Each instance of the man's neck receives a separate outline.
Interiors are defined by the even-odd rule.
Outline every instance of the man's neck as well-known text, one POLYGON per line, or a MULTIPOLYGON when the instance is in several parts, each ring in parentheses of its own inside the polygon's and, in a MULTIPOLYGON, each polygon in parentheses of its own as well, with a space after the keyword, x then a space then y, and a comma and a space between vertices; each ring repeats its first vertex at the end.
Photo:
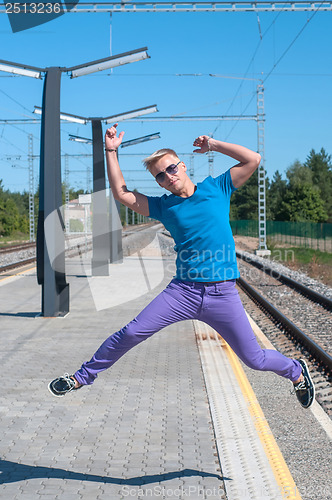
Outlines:
POLYGON ((197 188, 197 187, 188 177, 188 180, 186 184, 184 186, 182 191, 181 189, 181 192, 175 194, 180 197, 187 198, 193 195, 197 188))

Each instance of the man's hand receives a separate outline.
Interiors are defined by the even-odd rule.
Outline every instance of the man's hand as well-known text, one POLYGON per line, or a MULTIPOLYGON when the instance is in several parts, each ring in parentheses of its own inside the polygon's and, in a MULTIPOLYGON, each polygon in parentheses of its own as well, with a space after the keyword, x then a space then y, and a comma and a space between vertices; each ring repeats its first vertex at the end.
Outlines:
POLYGON ((118 138, 117 135, 117 129, 118 123, 116 123, 106 131, 105 138, 105 148, 108 149, 117 149, 120 145, 121 144, 124 133, 123 131, 119 133, 118 138))
POLYGON ((210 149, 209 145, 209 141, 210 137, 205 135, 203 135, 196 138, 193 144, 193 146, 200 148, 193 151, 195 153, 200 153, 202 154, 208 152, 210 149))
POLYGON ((205 135, 201 135, 194 141, 193 145, 200 148, 193 151, 196 153, 205 153, 209 151, 212 151, 220 153, 230 157, 239 162, 235 165, 230 169, 233 184, 235 188, 242 186, 250 177, 258 167, 261 159, 260 154, 240 145, 220 141, 205 135))

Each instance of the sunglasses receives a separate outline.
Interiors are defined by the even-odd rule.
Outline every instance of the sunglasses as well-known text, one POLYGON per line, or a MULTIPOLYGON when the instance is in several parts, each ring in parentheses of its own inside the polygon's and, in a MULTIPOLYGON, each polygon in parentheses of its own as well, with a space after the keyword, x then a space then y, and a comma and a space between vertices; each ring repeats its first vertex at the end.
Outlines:
POLYGON ((167 167, 164 171, 158 173, 155 178, 157 182, 161 184, 165 181, 166 173, 170 175, 176 174, 178 171, 178 165, 182 162, 180 161, 176 164, 172 164, 167 167))

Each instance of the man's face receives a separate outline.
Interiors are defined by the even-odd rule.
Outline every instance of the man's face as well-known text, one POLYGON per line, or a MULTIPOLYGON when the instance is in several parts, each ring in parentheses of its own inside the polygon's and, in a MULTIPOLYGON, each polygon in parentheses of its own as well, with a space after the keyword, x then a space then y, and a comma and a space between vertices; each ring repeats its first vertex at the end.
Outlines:
POLYGON ((179 159, 173 155, 167 154, 160 159, 151 169, 151 173, 155 178, 159 173, 164 172, 164 178, 160 180, 159 178, 156 179, 159 185, 174 194, 178 194, 183 188, 185 181, 187 177, 186 171, 186 167, 183 162, 179 161, 179 159), (177 172, 173 173, 170 173, 166 170, 171 166, 175 166, 173 165, 177 165, 177 172))

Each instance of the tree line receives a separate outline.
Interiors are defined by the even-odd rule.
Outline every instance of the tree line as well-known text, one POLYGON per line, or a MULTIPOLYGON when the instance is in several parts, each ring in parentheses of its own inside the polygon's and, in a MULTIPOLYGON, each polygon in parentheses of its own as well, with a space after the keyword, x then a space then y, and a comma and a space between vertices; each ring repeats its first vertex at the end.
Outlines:
MULTIPOLYGON (((272 179, 266 178, 266 220, 303 222, 308 221, 317 223, 324 222, 332 222, 332 165, 331 156, 323 148, 318 152, 311 150, 304 163, 297 160, 286 169, 286 179, 282 179, 280 172, 276 171, 272 179)), ((232 220, 257 220, 258 216, 258 171, 239 189, 232 195, 230 216, 232 220)))
POLYGON ((16 192, 12 193, 8 190, 4 190, 3 181, 0 179, 0 236, 9 236, 18 231, 25 234, 29 232, 29 222, 28 218, 29 202, 29 197, 28 193, 18 193, 16 192))
MULTIPOLYGON (((332 158, 323 148, 318 152, 312 149, 303 164, 297 160, 286 169, 286 179, 283 179, 278 169, 272 179, 266 178, 266 220, 289 221, 332 222, 332 158)), ((29 192, 17 193, 4 189, 2 180, 0 180, 0 236, 9 236, 17 232, 27 234, 29 230, 29 192)), ((258 216, 258 171, 240 188, 232 195, 230 214, 231 220, 257 220, 258 216)), ((84 191, 69 189, 70 199, 76 199, 84 191)), ((39 194, 37 190, 35 198, 35 216, 37 219, 39 194)), ((63 204, 65 190, 63 185, 63 204)))
MULTIPOLYGON (((3 182, 0 178, 0 237, 13 235, 17 233, 28 234, 29 232, 29 193, 25 191, 23 193, 6 191, 3 186, 3 182)), ((37 223, 39 203, 39 188, 34 197, 35 228, 37 228, 37 223)), ((78 198, 79 194, 83 194, 84 190, 76 190, 69 188, 69 196, 70 200, 78 198)), ((63 183, 62 188, 62 202, 65 203, 65 186, 63 183)))

